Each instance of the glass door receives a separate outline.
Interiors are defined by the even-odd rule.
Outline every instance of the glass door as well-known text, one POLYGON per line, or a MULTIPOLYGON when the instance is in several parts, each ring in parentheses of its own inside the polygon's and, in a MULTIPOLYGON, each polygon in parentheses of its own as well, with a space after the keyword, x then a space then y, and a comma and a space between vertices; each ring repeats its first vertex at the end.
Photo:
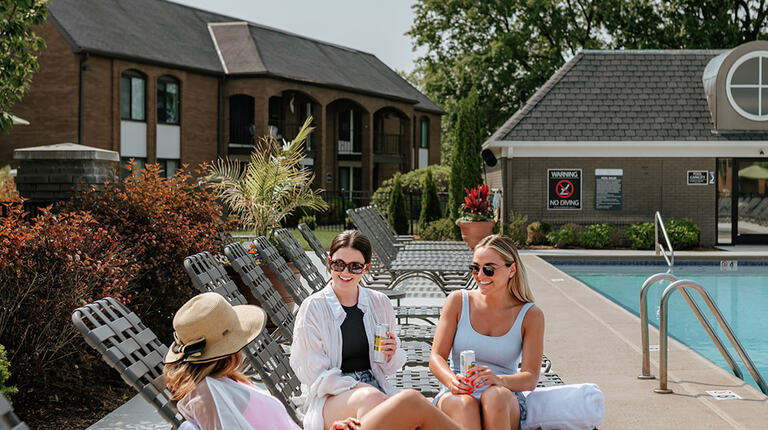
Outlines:
POLYGON ((768 161, 759 159, 735 159, 733 171, 734 194, 732 200, 732 205, 736 206, 733 222, 734 238, 736 243, 751 243, 768 244, 768 161))

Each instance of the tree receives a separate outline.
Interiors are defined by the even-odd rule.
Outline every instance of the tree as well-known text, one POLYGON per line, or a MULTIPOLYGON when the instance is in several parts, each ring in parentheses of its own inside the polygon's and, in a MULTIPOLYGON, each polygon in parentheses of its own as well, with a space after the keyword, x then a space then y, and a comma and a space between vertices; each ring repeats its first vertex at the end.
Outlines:
POLYGON ((456 141, 455 151, 451 163, 451 172, 449 186, 449 197, 445 215, 452 220, 458 217, 459 207, 464 200, 465 188, 473 188, 482 183, 482 166, 481 151, 482 137, 477 94, 473 93, 462 102, 458 110, 454 133, 456 141))
POLYGON ((0 71, 0 129, 7 132, 13 124, 13 117, 10 111, 15 102, 20 101, 28 87, 33 75, 39 68, 35 52, 42 50, 45 46, 45 42, 33 32, 33 26, 42 24, 47 16, 47 0, 16 0, 0 2, 0 71))
POLYGON ((422 195, 420 216, 419 223, 420 231, 424 231, 428 223, 440 219, 442 216, 442 211, 436 186, 433 180, 431 169, 427 169, 427 173, 425 177, 422 195))
POLYGON ((408 215, 406 210, 405 199, 402 190, 399 172, 395 176, 393 189, 390 197, 390 201, 388 213, 388 219, 397 233, 402 235, 407 234, 409 229, 408 220, 408 215))

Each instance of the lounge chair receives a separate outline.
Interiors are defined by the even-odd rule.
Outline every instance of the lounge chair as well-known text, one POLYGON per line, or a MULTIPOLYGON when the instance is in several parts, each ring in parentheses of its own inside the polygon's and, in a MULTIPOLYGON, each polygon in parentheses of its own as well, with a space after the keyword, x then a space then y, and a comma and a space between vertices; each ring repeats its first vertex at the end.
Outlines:
POLYGON ((175 403, 170 401, 171 393, 167 390, 163 376, 163 359, 168 349, 166 345, 162 344, 153 332, 144 325, 135 313, 113 298, 108 297, 78 308, 72 313, 72 321, 79 332, 84 336, 87 343, 99 352, 107 363, 119 372, 123 380, 139 392, 142 397, 155 407, 162 418, 169 422, 174 428, 178 428, 183 419, 176 409, 175 403))
POLYGON ((7 399, 0 393, 0 430, 29 430, 29 427, 24 422, 19 419, 13 411, 12 407, 7 399))
POLYGON ((471 251, 465 241, 415 241, 412 236, 408 236, 398 235, 392 226, 375 205, 358 208, 355 212, 364 219, 367 224, 378 229, 381 234, 381 238, 391 243, 404 249, 413 249, 424 248, 432 250, 446 250, 471 251))

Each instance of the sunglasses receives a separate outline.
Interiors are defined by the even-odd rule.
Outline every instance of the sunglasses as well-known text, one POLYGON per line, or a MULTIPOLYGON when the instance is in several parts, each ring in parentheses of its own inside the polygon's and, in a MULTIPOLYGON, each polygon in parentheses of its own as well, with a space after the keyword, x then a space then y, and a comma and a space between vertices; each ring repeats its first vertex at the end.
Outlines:
MULTIPOLYGON (((494 276, 495 272, 497 268, 495 266, 487 265, 483 265, 482 268, 483 273, 487 276, 491 277, 494 276)), ((473 275, 477 275, 481 268, 478 264, 469 264, 469 268, 473 275)), ((510 267, 512 263, 506 263, 505 266, 510 267)))
POLYGON ((338 272, 343 272, 345 268, 348 268, 349 273, 354 274, 362 274, 367 264, 363 263, 355 262, 347 263, 342 260, 333 260, 329 259, 329 265, 332 270, 338 272))

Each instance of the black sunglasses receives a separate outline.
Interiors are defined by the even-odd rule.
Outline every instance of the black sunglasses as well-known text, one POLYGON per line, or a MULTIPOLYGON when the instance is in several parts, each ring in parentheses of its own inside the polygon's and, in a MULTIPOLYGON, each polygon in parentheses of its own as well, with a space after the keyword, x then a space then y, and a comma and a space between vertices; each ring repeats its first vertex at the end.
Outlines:
MULTIPOLYGON (((495 273, 496 267, 489 265, 483 265, 482 268, 483 273, 487 276, 492 277, 495 273)), ((477 264, 469 264, 469 268, 473 275, 477 275, 482 267, 477 264)), ((505 266, 510 267, 512 263, 506 263, 505 266)))
POLYGON ((329 265, 332 271, 343 272, 345 268, 348 268, 349 273, 354 274, 362 274, 366 264, 364 263, 355 262, 347 263, 342 260, 333 260, 329 259, 329 265))

